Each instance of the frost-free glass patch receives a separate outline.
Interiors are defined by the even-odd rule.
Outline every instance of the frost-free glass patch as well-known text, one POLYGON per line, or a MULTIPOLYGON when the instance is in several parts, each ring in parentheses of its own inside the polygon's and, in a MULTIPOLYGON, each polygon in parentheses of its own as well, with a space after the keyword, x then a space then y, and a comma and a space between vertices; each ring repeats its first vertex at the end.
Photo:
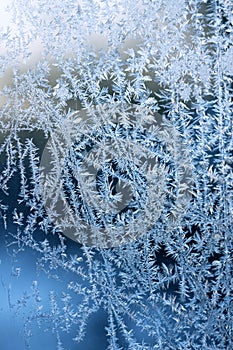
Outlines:
POLYGON ((210 1, 163 0, 157 1, 85 1, 56 0, 10 1, 0 5, 2 16, 0 31, 1 46, 0 51, 1 90, 0 99, 0 342, 1 349, 73 349, 142 349, 183 349, 232 349, 232 229, 233 195, 232 54, 232 3, 226 0, 210 1))

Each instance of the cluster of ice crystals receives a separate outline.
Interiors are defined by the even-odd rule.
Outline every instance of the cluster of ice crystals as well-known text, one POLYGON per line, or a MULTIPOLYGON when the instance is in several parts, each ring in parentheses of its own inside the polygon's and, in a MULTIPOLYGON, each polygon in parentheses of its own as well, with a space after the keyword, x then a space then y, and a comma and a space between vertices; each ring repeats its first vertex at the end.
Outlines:
MULTIPOLYGON (((36 256, 35 266, 44 273, 62 283, 63 293, 49 292, 49 306, 44 305, 36 275, 31 289, 13 304, 14 290, 9 293, 10 307, 27 312, 25 331, 28 339, 33 324, 52 330, 57 335, 57 349, 69 348, 64 334, 71 334, 81 348, 90 316, 99 310, 104 310, 108 324, 105 329, 109 350, 124 349, 172 349, 229 350, 233 348, 232 252, 233 218, 233 5, 231 0, 138 0, 79 0, 50 0, 10 1, 4 13, 9 18, 0 28, 0 53, 1 81, 0 104, 0 217, 6 248, 15 261, 30 251, 36 256)), ((21 279, 21 267, 16 264, 11 270, 17 279, 21 279)))

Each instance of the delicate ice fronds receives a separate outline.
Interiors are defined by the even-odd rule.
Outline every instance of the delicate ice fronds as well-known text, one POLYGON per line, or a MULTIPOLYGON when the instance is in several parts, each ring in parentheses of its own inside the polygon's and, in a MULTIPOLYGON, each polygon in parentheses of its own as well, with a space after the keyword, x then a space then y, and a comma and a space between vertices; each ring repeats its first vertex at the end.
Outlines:
POLYGON ((35 324, 46 331, 54 333, 58 349, 68 348, 66 333, 70 334, 80 350, 93 314, 103 312, 106 321, 103 326, 108 342, 107 349, 169 349, 233 349, 232 325, 233 149, 233 59, 233 6, 231 1, 170 0, 52 1, 39 0, 31 2, 10 0, 5 13, 8 23, 2 21, 0 32, 1 45, 0 52, 1 82, 0 105, 0 222, 4 233, 1 237, 13 261, 10 271, 12 280, 24 280, 24 268, 19 264, 31 251, 33 264, 41 274, 47 273, 57 287, 42 297, 43 289, 32 275, 32 284, 16 298, 13 287, 2 284, 8 293, 9 308, 23 314, 25 321, 24 331, 29 344, 35 324))

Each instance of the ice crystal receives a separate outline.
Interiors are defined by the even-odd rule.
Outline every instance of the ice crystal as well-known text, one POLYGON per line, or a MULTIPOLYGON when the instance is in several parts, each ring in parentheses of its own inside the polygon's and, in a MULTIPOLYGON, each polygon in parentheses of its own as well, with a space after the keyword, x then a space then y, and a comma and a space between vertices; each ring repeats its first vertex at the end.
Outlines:
POLYGON ((6 282, 2 271, 2 289, 7 293, 9 308, 24 318, 25 347, 29 347, 38 329, 54 334, 57 349, 99 347, 84 341, 92 336, 88 328, 94 314, 100 317, 108 344, 104 344, 109 350, 124 349, 175 349, 233 349, 232 263, 233 205, 233 81, 233 4, 227 0, 159 0, 121 1, 19 0, 9 2, 5 14, 9 18, 0 28, 1 45, 0 54, 1 77, 0 118, 0 208, 2 255, 5 260, 5 250, 11 259, 11 276, 17 282, 24 279, 25 258, 31 268, 31 287, 18 293, 6 282), (40 277, 46 278, 46 287, 40 288, 40 277))

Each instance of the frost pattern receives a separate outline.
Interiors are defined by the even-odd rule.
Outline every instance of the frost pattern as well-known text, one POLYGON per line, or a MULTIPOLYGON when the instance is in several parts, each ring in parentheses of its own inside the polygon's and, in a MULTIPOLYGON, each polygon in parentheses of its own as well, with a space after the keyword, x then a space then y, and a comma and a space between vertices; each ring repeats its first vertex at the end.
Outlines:
POLYGON ((41 184, 44 202, 48 210, 51 220, 59 227, 63 234, 83 244, 97 247, 112 247, 128 242, 149 231, 159 218, 165 222, 169 229, 173 228, 185 211, 191 197, 191 179, 192 171, 190 161, 187 157, 185 147, 176 129, 157 113, 149 114, 146 108, 137 107, 132 108, 125 104, 122 106, 118 103, 111 103, 110 108, 104 105, 87 110, 81 117, 78 113, 71 114, 59 130, 54 131, 49 140, 42 155, 41 166, 43 179, 41 184), (96 119, 94 125, 88 116, 91 112, 96 119), (52 168, 47 165, 53 163, 54 158, 56 163, 52 168))
POLYGON ((27 313, 24 329, 29 347, 32 325, 52 330, 57 339, 57 349, 66 349, 65 334, 76 333, 73 341, 80 349, 91 314, 103 310, 108 321, 105 329, 109 350, 124 349, 219 349, 233 349, 232 296, 233 171, 232 80, 233 4, 227 0, 176 0, 104 1, 36 0, 31 2, 11 1, 8 10, 12 19, 9 25, 0 28, 1 43, 0 60, 2 79, 0 121, 0 217, 6 237, 6 248, 15 261, 12 272, 17 279, 22 275, 16 259, 29 249, 36 254, 38 269, 57 281, 66 273, 69 280, 63 279, 63 294, 50 290, 48 307, 44 305, 39 284, 34 277, 31 289, 23 294, 21 299, 14 302, 14 291, 8 290, 10 308, 27 313))

